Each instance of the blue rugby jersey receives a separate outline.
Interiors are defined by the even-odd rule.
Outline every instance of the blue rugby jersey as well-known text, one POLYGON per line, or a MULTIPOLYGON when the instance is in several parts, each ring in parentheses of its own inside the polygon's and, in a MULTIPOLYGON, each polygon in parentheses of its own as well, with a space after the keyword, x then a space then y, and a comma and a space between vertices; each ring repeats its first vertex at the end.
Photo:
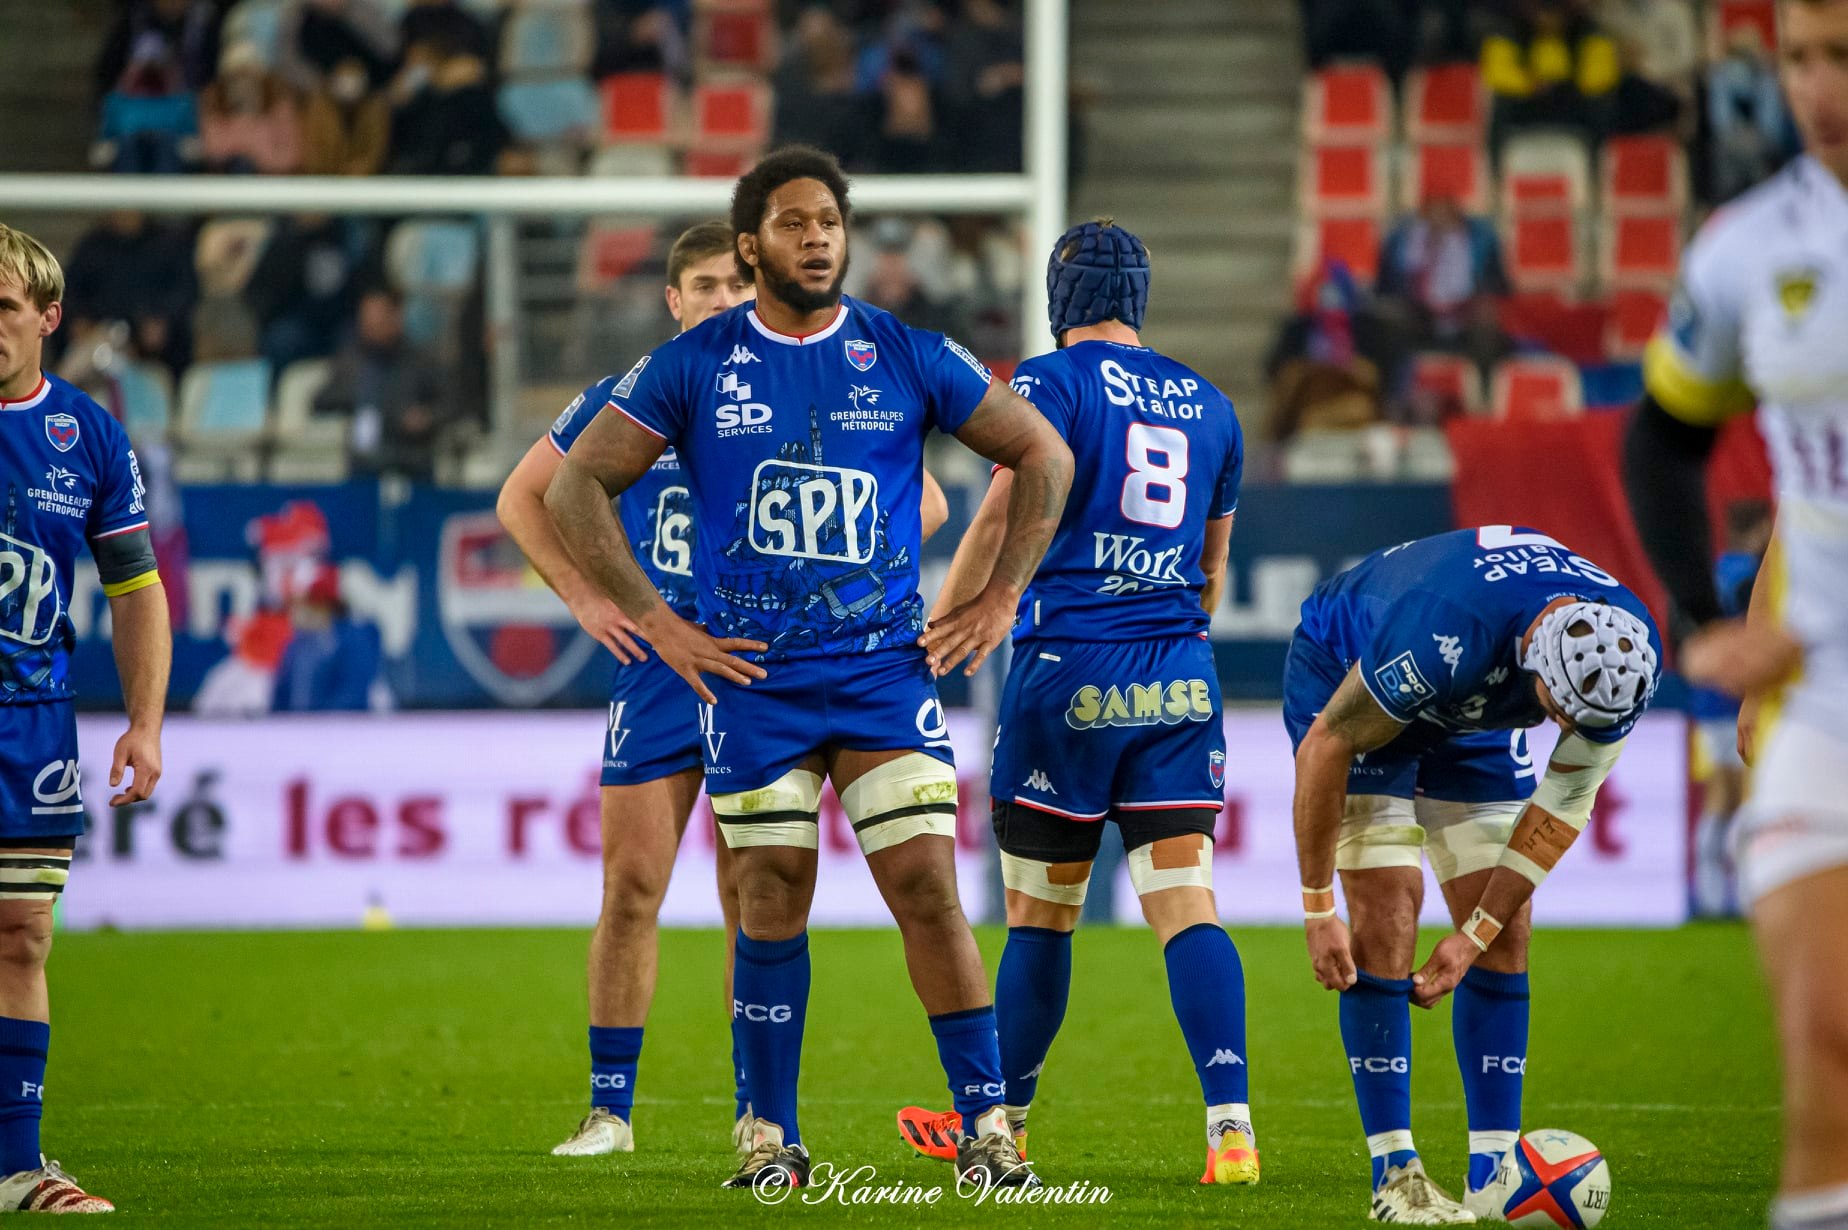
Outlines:
MULTIPOLYGON (((1548 536, 1520 527, 1490 526, 1449 532, 1381 550, 1320 585, 1302 606, 1302 633, 1337 654, 1344 664, 1358 663, 1361 680, 1386 712, 1403 721, 1423 719, 1451 731, 1525 728, 1547 720, 1530 675, 1519 664, 1520 640, 1536 617, 1554 599, 1570 597, 1618 606, 1642 618, 1661 660, 1662 640, 1644 604, 1610 574, 1548 536)), ((1625 737, 1641 715, 1646 702, 1616 724, 1579 730, 1589 740, 1606 744, 1625 737)))
MULTIPOLYGON (((138 464, 125 432, 114 418, 76 387, 54 376, 43 376, 34 394, 16 401, 0 401, 0 483, 5 484, 0 509, 0 704, 28 704, 71 699, 68 666, 76 635, 69 616, 77 554, 83 545, 148 527, 138 464)), ((106 587, 110 594, 126 593, 159 579, 153 571, 106 587)))
POLYGON ((923 443, 929 429, 953 433, 969 419, 992 379, 971 353, 941 334, 912 329, 887 312, 845 297, 830 325, 801 339, 776 333, 746 304, 709 319, 646 355, 610 389, 609 405, 675 447, 690 491, 697 526, 692 567, 700 616, 715 636, 759 639, 771 646, 764 659, 822 656, 913 646, 923 627, 922 600, 917 594, 923 443))
POLYGON ((1206 524, 1236 511, 1243 464, 1243 436, 1231 401, 1192 369, 1145 347, 1090 340, 1022 363, 1013 380, 1014 390, 1033 402, 1064 438, 1074 453, 1074 482, 1058 531, 1022 602, 1014 639, 1048 638, 1118 642, 1154 636, 1199 634, 1211 621, 1199 599, 1206 579, 1200 564, 1206 524))
MULTIPOLYGON (((697 615, 692 571, 694 533, 691 499, 676 452, 671 446, 617 501, 620 522, 640 566, 672 611, 689 620, 697 615)), ((609 376, 586 389, 557 417, 547 436, 562 457, 600 411, 609 405, 619 377, 609 376)))

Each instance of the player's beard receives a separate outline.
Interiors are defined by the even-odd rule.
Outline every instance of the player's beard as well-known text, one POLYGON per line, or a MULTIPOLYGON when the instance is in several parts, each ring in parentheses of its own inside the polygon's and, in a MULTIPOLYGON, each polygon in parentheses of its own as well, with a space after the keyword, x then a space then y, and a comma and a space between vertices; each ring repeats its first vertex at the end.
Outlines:
POLYGON ((811 291, 804 288, 791 276, 768 259, 761 261, 758 270, 762 277, 763 289, 795 311, 806 313, 818 312, 837 306, 842 296, 842 289, 848 268, 848 256, 843 253, 834 279, 825 290, 811 291))

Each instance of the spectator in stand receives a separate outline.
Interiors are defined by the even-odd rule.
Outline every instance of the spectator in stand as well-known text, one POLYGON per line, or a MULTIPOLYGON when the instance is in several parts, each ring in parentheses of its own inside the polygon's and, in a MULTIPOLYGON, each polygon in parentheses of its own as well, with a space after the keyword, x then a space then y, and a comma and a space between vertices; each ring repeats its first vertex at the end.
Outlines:
POLYGON ((910 259, 911 229, 896 219, 885 219, 874 227, 874 254, 866 284, 858 297, 894 314, 911 327, 939 332, 954 337, 968 336, 967 322, 963 314, 950 304, 940 302, 927 293, 910 259))
POLYGON ((936 126, 934 91, 917 51, 908 45, 893 50, 878 84, 875 96, 877 148, 875 159, 879 172, 905 174, 925 173, 933 169, 936 126))
POLYGON ((1390 232, 1382 248, 1377 297, 1384 324, 1401 333, 1402 344, 1394 350, 1445 350, 1465 354, 1485 370, 1509 349, 1498 320, 1498 298, 1510 292, 1496 231, 1489 220, 1467 216, 1454 198, 1434 194, 1390 232))
POLYGON ((1591 13, 1600 28, 1616 43, 1626 71, 1674 93, 1681 101, 1690 102, 1703 58, 1698 21, 1689 0, 1597 0, 1591 13))
POLYGON ((462 53, 435 58, 425 64, 408 62, 395 87, 400 98, 392 119, 390 170, 397 174, 426 175, 489 175, 495 173, 501 155, 509 144, 509 134, 499 114, 485 63, 479 57, 462 53))
POLYGON ((199 147, 197 97, 185 88, 179 64, 158 40, 143 40, 115 88, 103 98, 97 141, 91 152, 92 165, 119 173, 175 174, 188 170, 197 159, 199 147))
POLYGON ((1360 59, 1378 63, 1397 84, 1413 60, 1417 42, 1416 4, 1401 0, 1300 0, 1305 57, 1310 69, 1320 69, 1332 61, 1342 59, 1360 59))
POLYGON ((1274 439, 1283 443, 1301 432, 1358 429, 1380 420, 1385 347, 1376 320, 1367 309, 1363 293, 1343 262, 1327 259, 1302 291, 1300 311, 1285 322, 1265 364, 1272 400, 1271 426, 1274 439))
POLYGON ((865 164, 868 109, 855 90, 854 48, 851 34, 831 9, 818 3, 805 7, 796 21, 790 45, 774 75, 775 115, 771 145, 808 144, 833 152, 846 166, 856 170, 865 164))
POLYGON ((370 79, 374 85, 385 83, 397 58, 395 30, 375 0, 293 0, 281 20, 279 70, 299 91, 312 90, 335 66, 348 59, 356 59, 365 65, 370 79))
POLYGON ((1497 148, 1508 130, 1533 127, 1558 127, 1578 130, 1590 141, 1600 140, 1611 128, 1621 66, 1616 44, 1596 27, 1574 0, 1521 0, 1517 11, 1504 30, 1486 38, 1482 50, 1482 77, 1492 93, 1491 144, 1497 148))
POLYGON ((218 64, 221 10, 212 0, 130 0, 106 37, 95 70, 96 96, 99 100, 115 90, 132 61, 154 59, 176 64, 185 90, 197 92, 210 82, 218 64))
POLYGON ((619 72, 660 72, 679 79, 687 74, 689 63, 686 29, 687 14, 682 6, 669 5, 658 0, 604 0, 596 6, 598 49, 593 65, 593 74, 600 77, 619 72))
POLYGON ((335 66, 318 89, 308 95, 303 116, 303 172, 312 175, 368 176, 380 173, 388 154, 391 123, 391 109, 383 93, 373 88, 363 63, 351 57, 335 66))
POLYGON ((330 355, 335 351, 350 320, 366 246, 357 222, 323 215, 303 215, 279 221, 243 292, 260 328, 259 350, 277 377, 292 361, 330 355))
POLYGON ((291 636, 276 667, 271 712, 365 712, 372 708, 375 689, 381 688, 382 645, 377 627, 355 621, 341 596, 338 570, 326 564, 290 604, 291 636))
POLYGON ((1706 86, 1706 118, 1711 200, 1722 204, 1768 176, 1798 151, 1794 127, 1784 103, 1772 57, 1755 29, 1743 28, 1735 32, 1725 57, 1709 67, 1706 86))
POLYGON ((116 321, 127 326, 131 355, 165 365, 176 378, 191 360, 190 316, 199 291, 193 269, 191 233, 184 227, 152 223, 144 214, 117 210, 81 236, 65 264, 65 329, 73 350, 116 321))
POLYGON ((351 421, 350 444, 355 472, 396 474, 415 480, 431 481, 445 432, 455 418, 439 372, 405 337, 402 300, 394 291, 383 287, 368 290, 360 299, 356 336, 337 354, 327 383, 314 400, 315 413, 346 415, 351 421))
POLYGON ((975 172, 1018 173, 1023 166, 1024 48, 1022 32, 1012 13, 998 0, 965 0, 960 21, 951 31, 946 48, 943 86, 949 126, 955 131, 964 154, 957 169, 975 172))
POLYGON ((300 170, 302 159, 301 118, 293 92, 269 69, 256 45, 244 41, 227 47, 221 59, 219 76, 205 91, 201 99, 200 120, 203 160, 207 170, 236 173, 289 174, 300 170))
POLYGON ((406 55, 418 44, 434 44, 453 54, 469 54, 491 62, 493 50, 488 30, 478 18, 458 5, 455 0, 411 0, 398 22, 398 45, 406 55))

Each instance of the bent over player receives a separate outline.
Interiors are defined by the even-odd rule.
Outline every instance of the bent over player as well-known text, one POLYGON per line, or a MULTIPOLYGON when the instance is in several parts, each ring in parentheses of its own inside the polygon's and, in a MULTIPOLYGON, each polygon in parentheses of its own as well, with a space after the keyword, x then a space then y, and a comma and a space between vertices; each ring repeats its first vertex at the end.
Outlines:
POLYGON ((820 784, 831 777, 902 936, 911 977, 930 1019, 963 1128, 958 1168, 989 1182, 1030 1183, 1007 1128, 993 1014, 978 951, 957 899, 953 846, 957 790, 946 721, 919 637, 925 630, 917 587, 922 446, 929 429, 952 432, 979 453, 1016 470, 1015 497, 992 584, 930 629, 938 652, 961 654, 997 645, 1056 526, 1070 479, 1070 453, 1051 426, 956 343, 842 296, 850 214, 846 179, 831 156, 797 146, 769 155, 737 182, 731 214, 738 261, 757 286, 756 302, 705 322, 636 362, 560 466, 546 499, 563 539, 588 576, 627 612, 653 650, 699 693, 707 789, 737 864, 742 920, 736 943, 734 1026, 755 1116, 753 1148, 728 1187, 804 1183, 810 1167, 797 1118, 796 1089, 809 979, 806 920, 815 885, 820 784), (715 636, 670 611, 635 562, 610 506, 672 444, 684 468, 698 530, 693 555, 699 614, 715 636))
POLYGON ((1668 321, 1645 353, 1646 397, 1634 417, 1626 460, 1627 481, 1641 536, 1686 628, 1701 630, 1686 643, 1682 664, 1690 678, 1747 697, 1747 714, 1762 705, 1756 730, 1740 730, 1755 752, 1753 791, 1736 826, 1735 849, 1741 900, 1750 915, 1777 1020, 1783 1064, 1782 1178, 1771 1221, 1776 1230, 1848 1228, 1848 943, 1848 346, 1848 6, 1848 0, 1781 0, 1778 6, 1781 81, 1806 152, 1773 178, 1715 214, 1687 249, 1668 321), (1749 410, 1755 394, 1779 500, 1774 546, 1757 580, 1746 620, 1725 620, 1713 580, 1703 467, 1723 420, 1749 410))
POLYGON ((51 945, 54 905, 68 878, 75 841, 85 830, 73 696, 67 673, 75 635, 69 612, 78 550, 87 541, 111 611, 114 650, 130 726, 113 750, 111 807, 148 799, 161 773, 160 734, 171 659, 169 616, 154 557, 137 461, 121 425, 79 389, 41 371, 42 343, 60 324, 64 276, 53 255, 31 237, 0 224, 0 481, 6 486, 0 509, 0 1210, 106 1214, 115 1206, 83 1191, 72 1177, 40 1153, 39 1133, 50 1027, 45 963, 51 945))
MULTIPOLYGON (((1208 1157, 1202 1183, 1255 1183, 1259 1172, 1248 1101, 1243 975, 1238 952, 1218 921, 1211 879, 1213 822, 1222 805, 1226 755, 1218 683, 1206 628, 1221 591, 1242 468, 1242 435, 1231 403, 1199 374, 1140 343, 1150 277, 1148 251, 1136 236, 1106 220, 1076 226, 1062 237, 1047 261, 1050 324, 1061 349, 1022 363, 1013 385, 1045 414, 1074 450, 1074 491, 1045 560, 1021 603, 999 721, 990 789, 1006 894, 1008 938, 997 976, 996 1010, 1011 1127, 1024 1151, 1028 1109, 1069 999, 1072 940, 1105 820, 1118 824, 1145 916, 1163 947, 1173 1005, 1205 1094, 1208 1157)), ((986 584, 1011 494, 1012 475, 1001 468, 954 560, 937 607, 951 609, 986 584)), ((900 1130, 919 1151, 942 1157, 947 1150, 945 1118, 911 1107, 900 1114, 900 1130)))
POLYGON ((1544 534, 1490 525, 1416 540, 1375 553, 1324 583, 1306 601, 1284 665, 1284 718, 1297 753, 1294 816, 1309 951, 1318 982, 1340 993, 1340 1023, 1372 1163, 1372 1218, 1415 1224, 1470 1223, 1502 1153, 1518 1139, 1527 1047, 1529 898, 1588 821, 1593 801, 1658 682, 1659 638, 1643 604, 1610 574, 1544 534), (1431 1004, 1454 987, 1453 1038, 1465 1092, 1470 1154, 1466 1199, 1461 1206, 1427 1178, 1412 1141, 1409 1003, 1431 1004), (1420 854, 1428 856, 1458 931, 1441 941, 1417 979, 1411 973, 1424 886, 1420 854), (1539 785, 1524 730, 1551 718, 1563 732, 1539 785), (1335 915, 1334 874, 1339 869, 1349 923, 1335 915))

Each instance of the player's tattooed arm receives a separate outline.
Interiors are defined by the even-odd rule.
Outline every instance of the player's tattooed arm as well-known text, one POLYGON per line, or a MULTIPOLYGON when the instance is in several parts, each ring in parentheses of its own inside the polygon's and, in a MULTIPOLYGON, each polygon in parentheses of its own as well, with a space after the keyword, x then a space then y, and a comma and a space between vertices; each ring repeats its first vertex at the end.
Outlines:
POLYGON ((988 580, 975 597, 931 621, 922 640, 934 673, 944 675, 967 657, 971 659, 965 673, 972 674, 1006 635, 1012 623, 1015 608, 1057 529, 1072 479, 1072 452, 1049 422, 1029 403, 1001 381, 993 381, 972 415, 955 434, 973 451, 1013 471, 1003 533, 988 580))
MULTIPOLYGON (((1336 847, 1347 795, 1347 779, 1354 757, 1386 745, 1404 729, 1404 724, 1384 710, 1361 683, 1357 666, 1349 671, 1307 733, 1297 751, 1293 817, 1301 880, 1307 905, 1312 890, 1331 888, 1335 879, 1336 847)), ((1346 926, 1337 916, 1306 918, 1306 937, 1316 978, 1327 989, 1343 991, 1355 983, 1357 972, 1346 926)))
POLYGON ((716 701, 700 674, 713 673, 741 685, 766 675, 763 668, 732 655, 738 652, 760 652, 768 647, 761 642, 709 636, 703 629, 677 616, 665 603, 638 564, 612 503, 655 463, 666 442, 619 413, 599 413, 562 460, 546 491, 545 505, 564 544, 586 577, 626 613, 655 651, 708 704, 716 701))
POLYGON ((1230 543, 1236 514, 1232 513, 1224 517, 1207 520, 1201 558, 1201 566, 1206 580, 1201 595, 1202 606, 1209 616, 1217 609, 1223 596, 1230 543))

